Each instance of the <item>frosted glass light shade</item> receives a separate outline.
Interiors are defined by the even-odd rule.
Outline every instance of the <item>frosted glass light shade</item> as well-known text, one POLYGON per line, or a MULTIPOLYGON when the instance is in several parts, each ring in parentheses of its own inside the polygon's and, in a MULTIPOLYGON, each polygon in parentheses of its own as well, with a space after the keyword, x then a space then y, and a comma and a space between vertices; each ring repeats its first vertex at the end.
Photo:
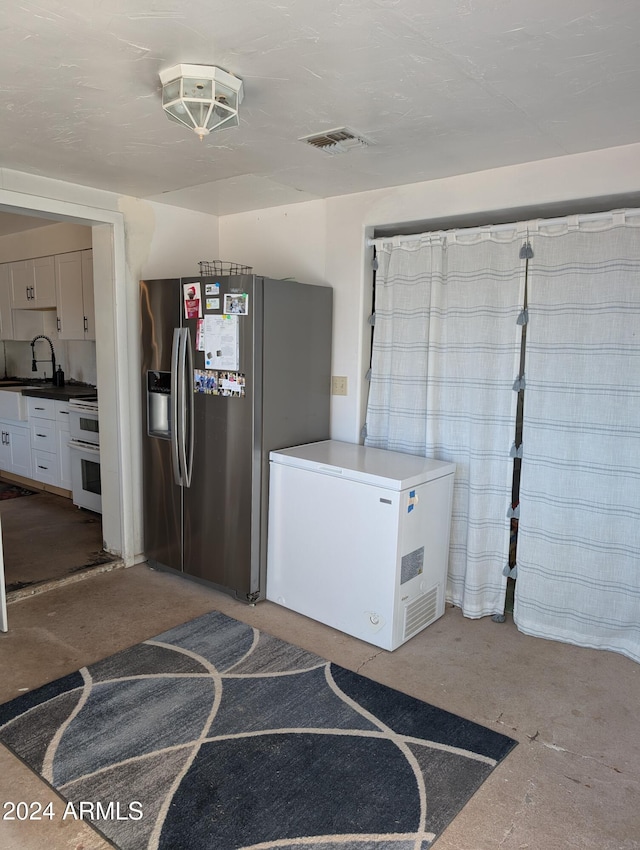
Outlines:
POLYGON ((159 73, 162 86, 162 106, 169 118, 193 130, 201 139, 215 129, 238 125, 238 108, 243 98, 243 85, 241 80, 214 66, 188 65, 180 64, 159 73))

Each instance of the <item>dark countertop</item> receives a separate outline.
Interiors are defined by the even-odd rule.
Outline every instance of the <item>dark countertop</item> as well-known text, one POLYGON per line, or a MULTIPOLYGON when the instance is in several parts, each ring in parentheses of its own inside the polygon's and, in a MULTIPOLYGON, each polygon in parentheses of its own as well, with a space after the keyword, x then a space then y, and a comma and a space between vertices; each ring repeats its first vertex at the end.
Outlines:
POLYGON ((97 390, 93 387, 89 385, 84 385, 70 384, 63 387, 56 387, 52 385, 41 385, 25 387, 21 390, 22 396, 46 398, 62 401, 67 401, 73 398, 94 397, 97 395, 97 390))

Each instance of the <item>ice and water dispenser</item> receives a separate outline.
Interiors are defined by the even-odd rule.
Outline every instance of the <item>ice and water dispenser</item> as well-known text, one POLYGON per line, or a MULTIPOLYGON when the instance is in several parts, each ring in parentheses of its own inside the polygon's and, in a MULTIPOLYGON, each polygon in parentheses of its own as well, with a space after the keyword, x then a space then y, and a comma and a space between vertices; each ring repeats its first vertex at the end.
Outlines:
POLYGON ((147 374, 147 431, 150 436, 169 440, 171 436, 171 372, 149 370, 147 374))

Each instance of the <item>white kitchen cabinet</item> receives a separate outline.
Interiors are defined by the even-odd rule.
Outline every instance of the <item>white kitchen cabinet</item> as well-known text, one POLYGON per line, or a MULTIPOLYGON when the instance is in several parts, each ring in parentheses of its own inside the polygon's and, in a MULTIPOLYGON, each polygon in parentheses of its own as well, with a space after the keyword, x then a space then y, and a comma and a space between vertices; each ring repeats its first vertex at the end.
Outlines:
POLYGON ((57 459, 55 454, 32 448, 32 477, 37 481, 44 484, 56 485, 57 459))
POLYGON ((27 423, 8 420, 0 420, 0 469, 18 475, 28 478, 32 478, 32 462, 30 440, 30 430, 27 423))
POLYGON ((27 396, 27 406, 28 418, 31 424, 33 419, 42 419, 55 421, 55 406, 56 402, 53 399, 39 396, 37 397, 27 396))
POLYGON ((56 402, 56 432, 57 454, 57 470, 58 486, 68 490, 72 490, 71 473, 71 454, 69 446, 69 407, 68 402, 56 402))
POLYGON ((31 299, 32 287, 34 287, 34 268, 32 259, 12 262, 8 264, 11 298, 11 304, 13 308, 29 308, 31 305, 31 299))
POLYGON ((71 469, 68 445, 69 436, 68 403, 47 398, 28 397, 28 404, 33 476, 37 481, 70 490, 71 486, 71 469))
MULTIPOLYGON (((21 309, 12 309, 13 329, 13 339, 18 340, 31 341, 36 335, 43 334, 55 338, 55 311, 51 310, 21 309)), ((42 356, 39 348, 38 348, 38 357, 42 356)), ((45 365, 41 364, 40 368, 45 365)))
POLYGON ((31 454, 32 474, 33 478, 41 483, 55 485, 56 481, 57 462, 55 424, 55 402, 50 399, 28 397, 28 405, 31 447, 31 454))
POLYGON ((92 250, 67 253, 55 256, 55 267, 58 337, 62 339, 71 339, 76 340, 95 339, 95 322, 94 315, 92 250))
POLYGON ((0 339, 5 340, 14 340, 14 335, 11 294, 11 283, 9 267, 8 263, 0 264, 0 339))
POLYGON ((55 263, 53 255, 18 261, 8 264, 11 284, 11 296, 13 309, 51 309, 56 307, 55 263))
POLYGON ((85 319, 85 340, 95 340, 96 336, 95 331, 94 281, 92 249, 82 250, 82 269, 83 291, 83 299, 85 319))

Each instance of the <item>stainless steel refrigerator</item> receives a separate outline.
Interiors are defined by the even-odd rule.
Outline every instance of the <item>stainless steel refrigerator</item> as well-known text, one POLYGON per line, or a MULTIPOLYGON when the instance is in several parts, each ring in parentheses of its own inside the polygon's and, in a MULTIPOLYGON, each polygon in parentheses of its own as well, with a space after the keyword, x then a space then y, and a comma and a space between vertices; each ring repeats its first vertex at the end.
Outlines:
POLYGON ((244 601, 255 602, 266 595, 269 451, 329 438, 332 301, 332 288, 246 275, 141 281, 140 290, 142 363, 144 547, 150 565, 172 569, 212 584, 244 601))

